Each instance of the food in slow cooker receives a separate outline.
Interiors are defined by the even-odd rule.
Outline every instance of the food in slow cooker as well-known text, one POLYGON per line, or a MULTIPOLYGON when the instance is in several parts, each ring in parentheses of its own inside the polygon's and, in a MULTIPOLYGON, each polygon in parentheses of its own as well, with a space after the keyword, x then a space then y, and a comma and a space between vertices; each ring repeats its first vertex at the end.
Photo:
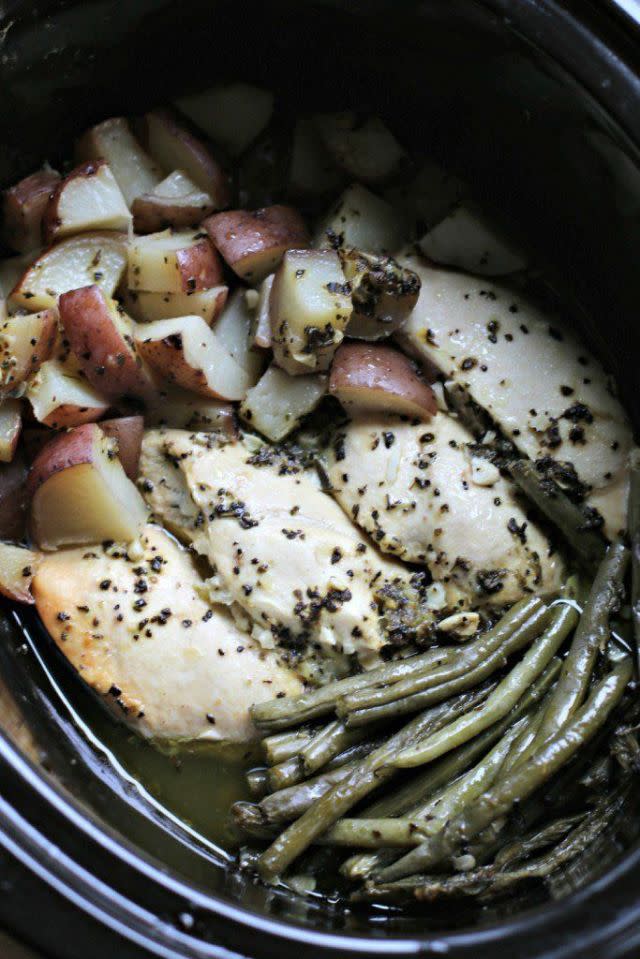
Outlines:
POLYGON ((2 366, 0 376, 0 592, 33 605, 60 651, 118 719, 160 748, 258 742, 264 764, 246 761, 251 800, 233 804, 240 867, 307 892, 338 888, 354 900, 413 902, 448 896, 500 897, 521 883, 545 881, 582 854, 614 820, 637 768, 635 673, 638 630, 640 472, 630 424, 606 373, 529 270, 530 258, 477 208, 468 186, 401 145, 384 121, 350 113, 281 117, 269 93, 240 83, 191 96, 136 119, 109 118, 79 137, 74 166, 44 167, 5 192, 2 236, 15 255, 0 263, 2 366))

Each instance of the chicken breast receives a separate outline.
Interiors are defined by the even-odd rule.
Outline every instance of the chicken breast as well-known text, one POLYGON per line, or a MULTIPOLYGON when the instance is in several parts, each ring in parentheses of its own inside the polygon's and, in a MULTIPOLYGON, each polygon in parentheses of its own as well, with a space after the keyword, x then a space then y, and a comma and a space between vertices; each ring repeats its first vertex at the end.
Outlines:
POLYGON ((156 517, 194 545, 210 562, 214 575, 211 581, 211 597, 227 604, 252 627, 252 635, 264 646, 305 642, 308 649, 317 644, 324 652, 357 653, 364 664, 374 662, 378 650, 386 643, 374 595, 386 582, 409 577, 400 565, 379 555, 376 549, 362 537, 331 496, 322 491, 316 472, 284 460, 267 446, 255 454, 244 440, 234 443, 212 434, 193 434, 177 430, 147 432, 141 458, 142 487, 156 517))
POLYGON ((374 538, 381 548, 411 562, 425 564, 435 580, 445 585, 449 605, 473 606, 511 603, 527 593, 555 592, 562 582, 563 564, 558 555, 550 555, 549 543, 539 529, 529 522, 510 485, 490 462, 472 459, 467 446, 472 437, 453 416, 440 412, 427 424, 413 424, 395 417, 368 415, 355 419, 337 434, 328 455, 328 474, 336 496, 345 511, 374 538))
POLYGON ((632 432, 622 407, 611 391, 611 383, 601 367, 569 330, 554 325, 541 311, 509 289, 463 273, 434 268, 414 252, 405 252, 398 260, 419 274, 422 284, 418 303, 398 338, 407 351, 434 366, 449 379, 463 385, 475 402, 485 409, 521 452, 534 460, 549 456, 562 464, 571 464, 580 483, 586 485, 586 502, 603 516, 606 534, 612 536, 625 527, 628 457, 632 444, 632 432))
POLYGON ((147 524, 139 543, 127 554, 124 547, 68 549, 44 555, 32 583, 36 607, 50 635, 82 677, 127 724, 146 737, 162 740, 197 741, 247 741, 256 735, 248 713, 250 705, 279 695, 296 695, 303 687, 297 675, 278 661, 277 655, 263 650, 235 624, 227 608, 205 602, 200 596, 201 579, 189 554, 166 531, 147 524))

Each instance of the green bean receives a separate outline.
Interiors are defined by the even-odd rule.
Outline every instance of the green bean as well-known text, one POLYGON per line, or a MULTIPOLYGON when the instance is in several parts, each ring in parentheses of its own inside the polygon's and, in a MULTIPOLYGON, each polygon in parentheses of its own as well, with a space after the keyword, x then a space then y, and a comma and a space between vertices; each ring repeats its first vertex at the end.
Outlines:
POLYGON ((509 843, 502 848, 494 858, 493 868, 506 869, 520 860, 528 859, 533 853, 562 839, 574 826, 583 821, 588 814, 587 812, 582 812, 573 815, 562 817, 522 838, 509 843))
POLYGON ((300 759, 303 771, 306 776, 313 774, 346 749, 361 742, 370 735, 370 731, 365 729, 348 731, 343 721, 337 720, 324 727, 300 752, 300 759))
POLYGON ((269 765, 276 765, 298 754, 313 738, 316 733, 302 729, 274 734, 263 739, 261 743, 265 758, 269 765))
POLYGON ((559 486, 552 480, 541 475, 532 461, 519 459, 509 464, 509 471, 514 481, 531 501, 557 528, 582 561, 590 567, 595 567, 602 559, 606 546, 604 538, 590 520, 590 516, 578 505, 572 502, 559 486))
POLYGON ((390 762, 396 752, 418 737, 440 728, 455 715, 460 715, 482 702, 494 685, 490 683, 479 689, 462 694, 455 699, 438 705, 416 717, 360 763, 348 777, 331 788, 296 821, 289 826, 262 855, 259 864, 259 871, 263 879, 273 879, 284 871, 317 837, 323 833, 359 801, 380 785, 392 778, 395 772, 390 762))
POLYGON ((630 455, 631 475, 628 506, 628 525, 630 534, 632 566, 631 612, 634 630, 636 673, 640 675, 640 450, 634 449, 630 455))
POLYGON ((538 610, 497 649, 480 664, 470 671, 442 684, 396 701, 352 712, 345 718, 348 728, 356 727, 413 713, 444 700, 460 691, 473 687, 504 666, 508 657, 528 644, 539 634, 549 618, 549 611, 545 606, 538 610))
POLYGON ((345 778, 355 769, 359 761, 355 759, 353 762, 321 774, 297 785, 270 794, 262 798, 258 805, 263 822, 274 824, 288 822, 297 818, 304 812, 331 787, 345 778))
MULTIPOLYGON (((504 764, 504 772, 508 771, 518 764, 525 755, 530 755, 530 750, 538 732, 544 716, 545 711, 548 705, 548 696, 533 717, 531 722, 528 727, 524 730, 513 745, 512 749, 504 764)), ((558 661, 558 671, 560 671, 561 665, 558 661)))
POLYGON ((264 796, 269 791, 269 786, 267 770, 263 768, 256 768, 247 772, 246 779, 251 795, 257 798, 264 796))
POLYGON ((402 752, 395 760, 395 765, 404 768, 425 764, 464 743, 507 715, 530 685, 543 672, 564 642, 567 636, 575 626, 578 618, 574 609, 568 606, 555 608, 550 625, 525 655, 521 662, 513 668, 497 687, 480 710, 462 717, 426 739, 402 752))
POLYGON ((267 775, 270 791, 274 792, 296 784, 305 779, 301 760, 299 755, 295 755, 273 766, 267 770, 267 775))
POLYGON ((382 687, 366 687, 343 696, 338 700, 336 711, 340 717, 356 710, 382 705, 440 685, 472 670, 500 647, 519 627, 523 626, 533 613, 543 608, 542 602, 536 598, 515 607, 500 620, 495 626, 472 643, 465 646, 454 660, 437 669, 431 668, 427 673, 419 670, 404 680, 382 687))
POLYGON ((629 552, 620 542, 610 545, 599 568, 577 628, 559 680, 534 743, 535 747, 540 747, 544 742, 557 733, 581 704, 587 691, 599 649, 604 650, 609 634, 609 614, 619 600, 622 582, 629 558, 629 552))
POLYGON ((467 842, 498 817, 508 814, 516 803, 520 802, 542 785, 603 727, 613 709, 620 700, 632 674, 631 662, 627 659, 621 662, 595 687, 588 700, 566 724, 558 734, 550 740, 524 764, 517 767, 498 782, 485 796, 448 824, 446 828, 397 862, 381 870, 378 877, 386 881, 399 878, 436 865, 451 856, 462 842, 467 842))

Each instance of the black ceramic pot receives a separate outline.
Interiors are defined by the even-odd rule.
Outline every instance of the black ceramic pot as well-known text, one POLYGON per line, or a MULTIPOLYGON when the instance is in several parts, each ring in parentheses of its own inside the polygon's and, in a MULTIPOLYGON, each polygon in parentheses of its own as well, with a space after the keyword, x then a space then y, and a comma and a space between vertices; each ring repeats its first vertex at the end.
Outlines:
MULTIPOLYGON (((632 23, 607 4, 578 0, 228 0, 45 0, 39 1, 0 4, 0 185, 8 184, 46 158, 54 160, 73 136, 90 122, 115 113, 135 113, 178 93, 228 76, 270 85, 290 106, 355 107, 385 115, 399 134, 469 180, 481 202, 515 227, 549 277, 560 288, 591 345, 617 377, 628 409, 640 420, 636 370, 640 295, 640 41, 632 23)), ((339 904, 309 904, 238 879, 223 861, 144 800, 77 725, 63 694, 70 688, 74 704, 88 695, 48 644, 34 619, 5 606, 0 639, 0 674, 15 696, 18 710, 37 741, 41 764, 26 761, 11 740, 0 735, 0 922, 47 955, 61 959, 161 957, 320 957, 336 955, 445 956, 455 959, 609 958, 635 954, 640 945, 640 851, 631 847, 604 870, 592 871, 560 901, 520 898, 497 912, 434 910, 402 919, 381 910, 349 911, 339 904)))

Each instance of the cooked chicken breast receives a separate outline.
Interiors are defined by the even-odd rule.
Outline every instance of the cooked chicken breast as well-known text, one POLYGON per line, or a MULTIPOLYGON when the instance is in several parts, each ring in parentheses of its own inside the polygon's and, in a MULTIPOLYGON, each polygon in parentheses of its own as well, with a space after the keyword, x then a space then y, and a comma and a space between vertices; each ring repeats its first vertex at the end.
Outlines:
POLYGON ((363 663, 370 663, 386 641, 373 595, 385 582, 409 576, 400 565, 379 555, 321 486, 316 472, 285 461, 267 447, 255 455, 245 441, 233 442, 211 434, 193 434, 177 430, 147 432, 141 459, 142 487, 155 515, 207 557, 214 572, 211 597, 228 604, 251 624, 253 636, 266 648, 280 642, 305 640, 326 650, 358 654, 363 663))
POLYGON ((328 455, 328 474, 336 496, 346 513, 367 531, 384 551, 391 552, 407 561, 426 564, 435 580, 445 585, 449 605, 509 604, 529 592, 554 592, 561 584, 563 564, 558 555, 550 555, 549 543, 539 529, 530 524, 510 485, 486 460, 473 460, 467 447, 472 438, 454 417, 440 412, 427 424, 416 424, 372 414, 354 420, 338 433, 328 455))
POLYGON ((625 527, 629 452, 632 445, 632 432, 622 406, 611 392, 611 383, 599 364, 569 330, 557 328, 543 313, 509 289, 463 273, 434 268, 414 252, 405 252, 398 261, 420 274, 422 285, 418 303, 400 335, 401 343, 409 352, 437 367, 447 378, 465 386, 472 398, 483 407, 522 453, 535 460, 548 456, 561 463, 571 463, 580 482, 590 488, 586 501, 602 515, 607 535, 612 536, 625 527))
POLYGON ((121 719, 145 736, 161 740, 200 741, 247 741, 255 735, 248 711, 250 706, 280 694, 295 695, 303 686, 295 673, 281 664, 275 654, 263 650, 235 624, 227 608, 205 602, 200 596, 201 579, 189 554, 165 531, 148 524, 139 543, 125 552, 124 546, 68 549, 43 556, 32 584, 36 605, 46 629, 85 681, 100 694, 121 719))

